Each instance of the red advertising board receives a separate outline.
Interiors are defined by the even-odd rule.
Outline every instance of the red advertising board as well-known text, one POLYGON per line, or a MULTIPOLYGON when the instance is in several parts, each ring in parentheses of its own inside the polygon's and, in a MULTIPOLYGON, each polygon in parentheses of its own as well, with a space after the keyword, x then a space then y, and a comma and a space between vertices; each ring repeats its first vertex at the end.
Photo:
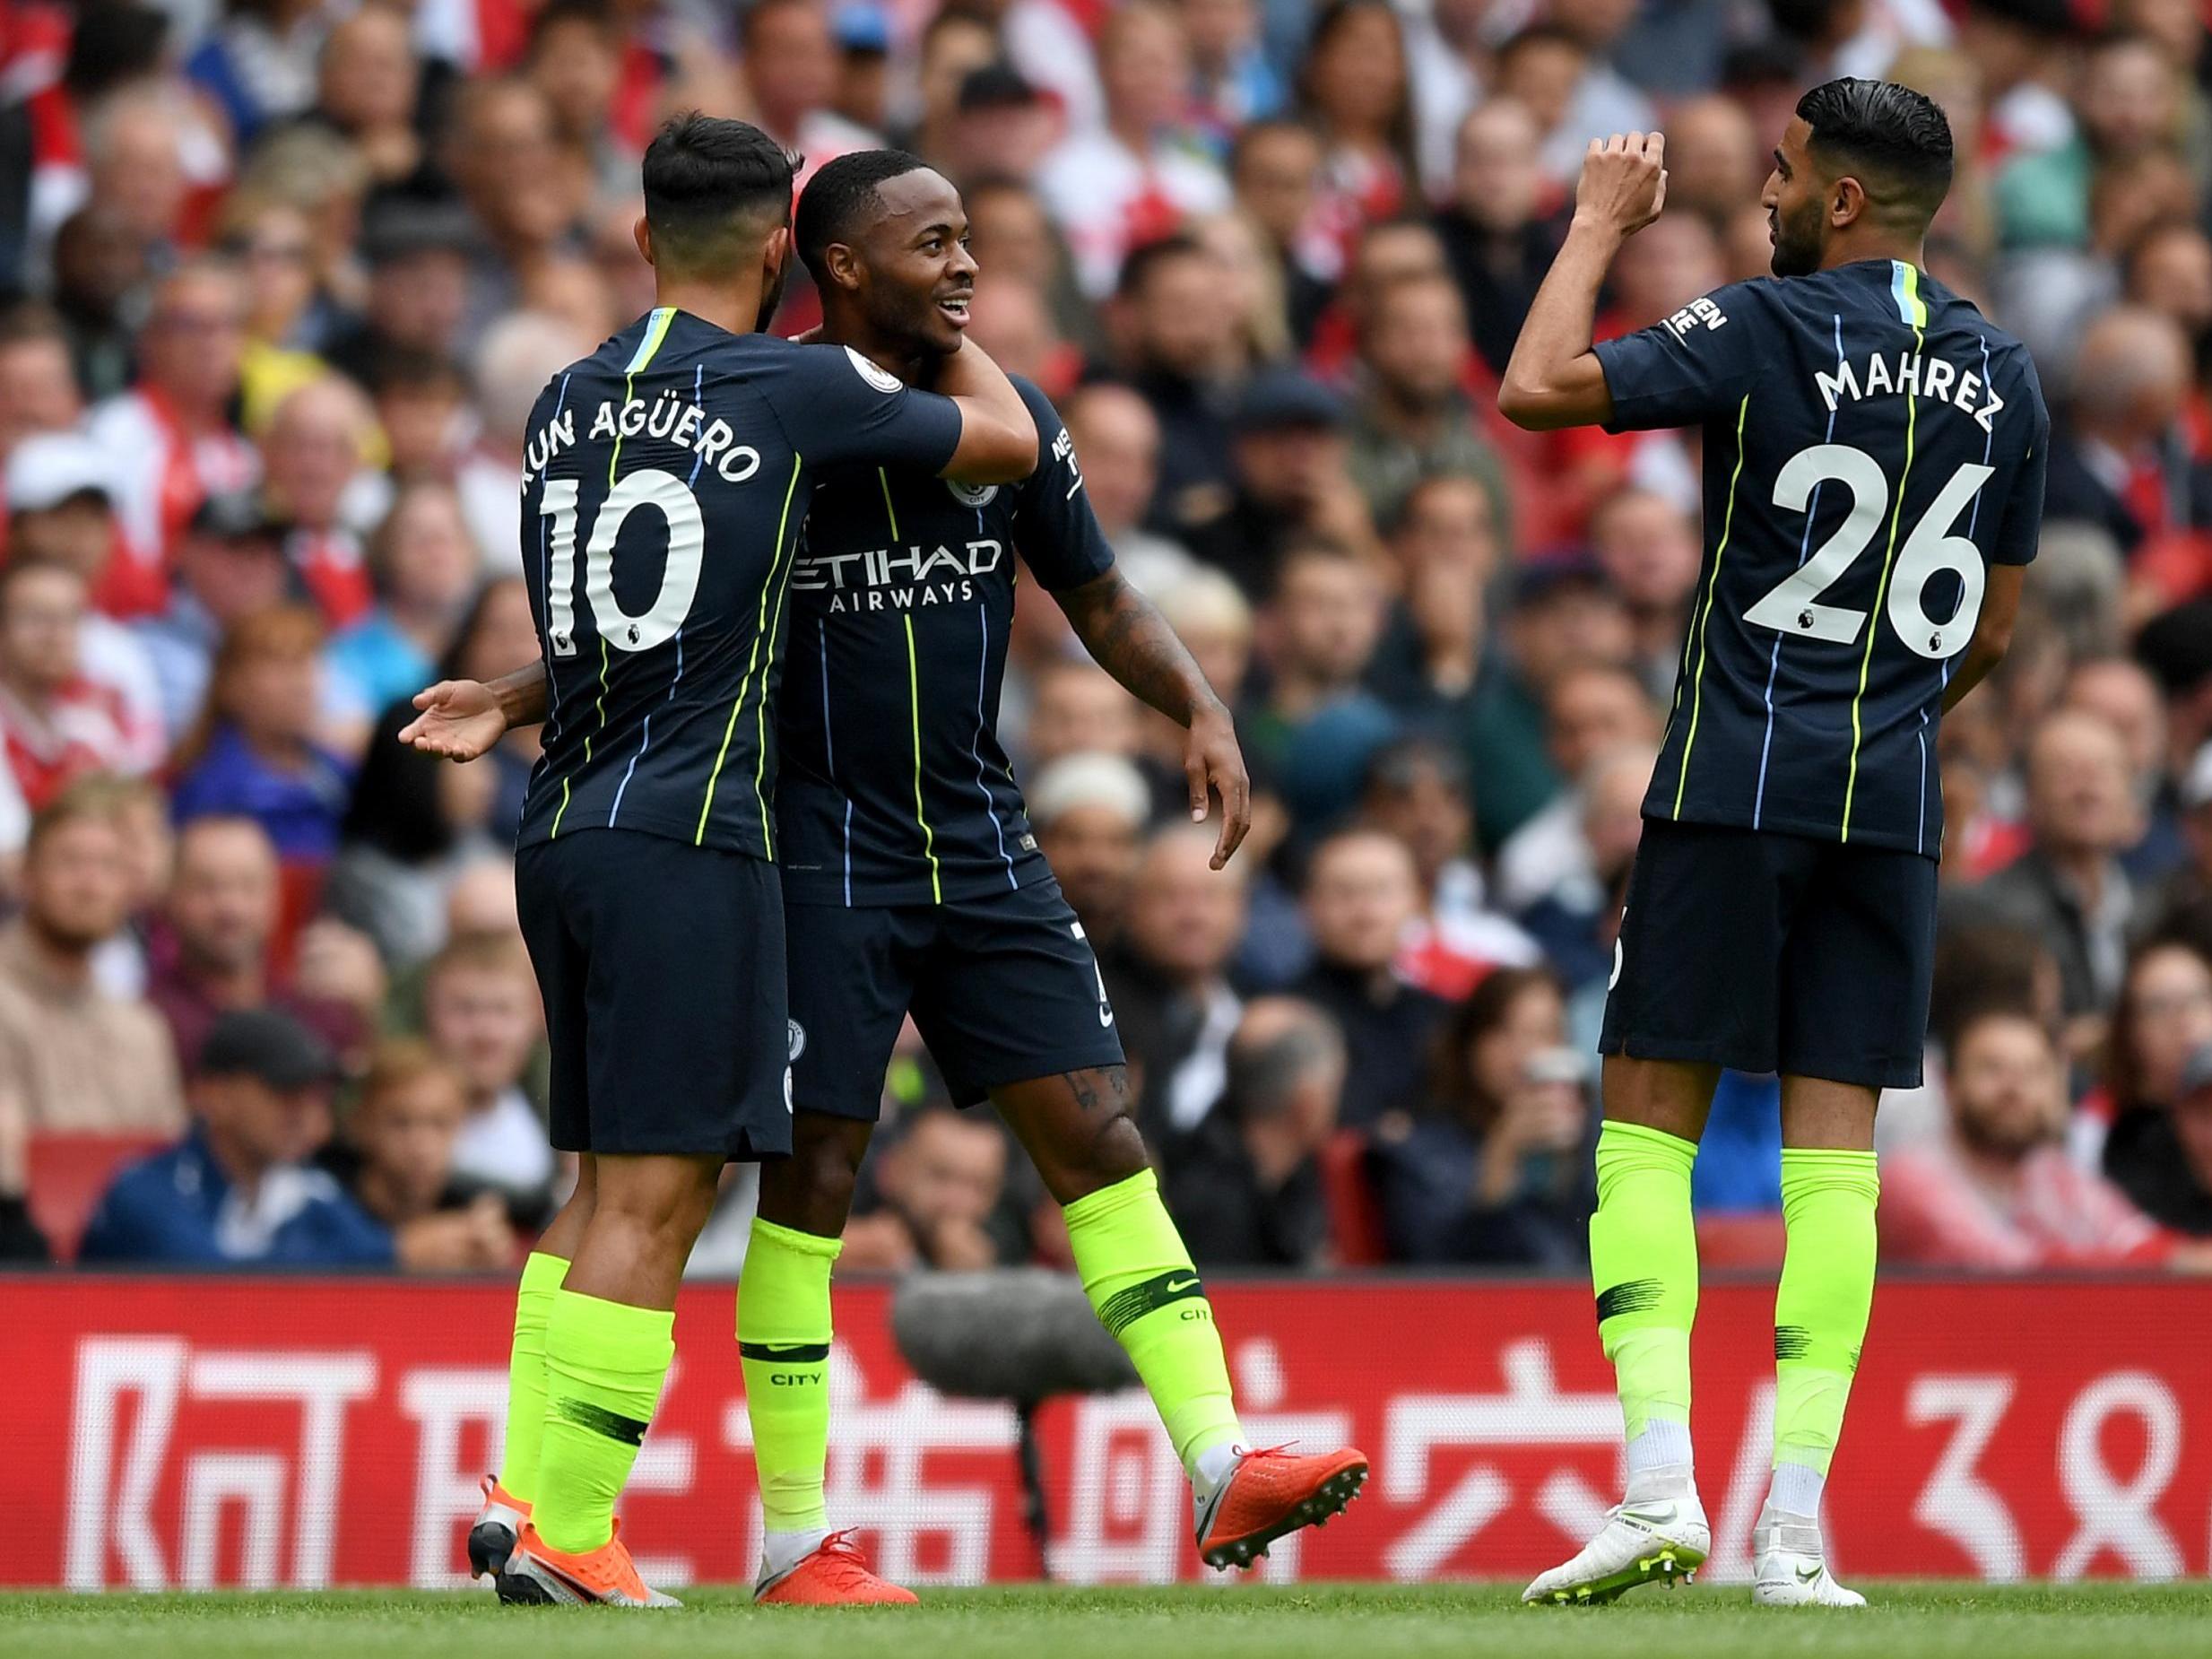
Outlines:
MULTIPOLYGON (((93 1587, 461 1583, 463 1533, 500 1431, 509 1295, 501 1287, 382 1281, 84 1278, 0 1279, 0 1583, 93 1587)), ((1833 1556, 1843 1576, 2172 1576, 2212 1569, 2212 1287, 2173 1281, 1884 1281, 1829 1498, 1833 1556)), ((1213 1287, 1250 1440, 1359 1445, 1375 1466, 1366 1494, 1340 1524, 1278 1545, 1264 1577, 1412 1579, 1529 1575, 1568 1553, 1618 1494, 1619 1419, 1583 1285, 1353 1279, 1213 1287)), ((881 1286, 840 1291, 829 1492, 833 1520, 862 1524, 882 1571, 915 1585, 1052 1576, 1072 1583, 1198 1577, 1181 1473, 1141 1394, 1054 1402, 1039 1417, 1049 1500, 1049 1563, 1024 1529, 1011 1410, 940 1397, 915 1379, 891 1347, 881 1286)), ((678 1316, 680 1359, 626 1500, 627 1531, 651 1577, 671 1583, 744 1580, 757 1559, 759 1525, 728 1289, 688 1289, 678 1316)), ((1696 1333, 1698 1469, 1716 1540, 1711 1577, 1747 1576, 1748 1532, 1764 1489, 1772 1406, 1771 1287, 1708 1286, 1696 1333)))

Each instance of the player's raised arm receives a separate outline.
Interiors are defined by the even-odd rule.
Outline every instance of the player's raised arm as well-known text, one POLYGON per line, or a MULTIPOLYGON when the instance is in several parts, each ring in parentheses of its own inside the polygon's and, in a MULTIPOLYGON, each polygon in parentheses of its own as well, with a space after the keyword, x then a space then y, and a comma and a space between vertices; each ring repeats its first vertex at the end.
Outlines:
POLYGON ((1500 385, 1498 408, 1513 423, 1532 431, 1608 422, 1613 416, 1613 397, 1592 342, 1595 308, 1606 273, 1625 240, 1657 218, 1664 201, 1663 135, 1638 133, 1592 141, 1584 158, 1570 230, 1531 308, 1500 385))

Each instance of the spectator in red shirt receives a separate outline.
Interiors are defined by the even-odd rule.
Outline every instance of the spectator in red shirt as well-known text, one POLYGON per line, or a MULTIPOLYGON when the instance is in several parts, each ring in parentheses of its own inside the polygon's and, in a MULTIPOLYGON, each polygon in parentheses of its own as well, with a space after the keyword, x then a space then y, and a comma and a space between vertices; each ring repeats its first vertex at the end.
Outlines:
POLYGON ((1301 102, 1324 140, 1327 183, 1363 221, 1375 221, 1399 213, 1414 193, 1412 100, 1402 29, 1388 0, 1333 0, 1315 18, 1300 88, 1301 102))
POLYGON ((291 525, 286 552, 300 580, 330 629, 339 629, 360 619, 375 602, 360 528, 361 456, 373 413, 361 393, 334 375, 298 388, 279 404, 265 439, 267 493, 272 509, 291 525))
POLYGON ((1982 1270, 2152 1264, 2212 1272, 2212 1247, 2184 1244, 2141 1214, 2111 1182, 2074 1164, 2063 1147, 2067 1108, 2063 1065, 2048 1033, 2034 1018, 2018 1012, 1994 1009, 1966 1019, 1950 1045, 1947 1071, 1950 1125, 1943 1136, 1906 1147, 1884 1164, 1880 1223, 1886 1253, 1891 1261, 1982 1270))
MULTIPOLYGON (((88 439, 73 431, 39 432, 18 444, 8 457, 4 472, 7 556, 13 560, 54 563, 74 572, 96 593, 117 546, 112 459, 88 439)), ((165 758, 168 746, 159 682, 149 653, 127 627, 98 611, 86 610, 80 618, 78 666, 88 685, 108 694, 127 744, 117 763, 133 773, 151 770, 165 758)))
POLYGON ((4 739, 7 763, 25 803, 36 812, 73 780, 90 772, 124 768, 131 756, 125 719, 115 692, 89 683, 82 673, 79 633, 87 599, 83 578, 59 563, 20 560, 0 573, 0 739, 4 739))
POLYGON ((22 441, 34 435, 66 432, 75 427, 82 414, 82 401, 71 361, 67 334, 59 317, 43 305, 28 303, 13 307, 0 317, 0 460, 5 460, 22 441))
POLYGON ((178 268, 157 287, 140 339, 140 376, 134 388, 98 406, 90 417, 89 434, 110 455, 129 459, 116 477, 126 555, 112 561, 98 601, 111 614, 134 615, 160 611, 165 603, 172 548, 208 495, 250 486, 259 475, 259 459, 231 421, 245 346, 246 293, 235 266, 204 258, 178 268))

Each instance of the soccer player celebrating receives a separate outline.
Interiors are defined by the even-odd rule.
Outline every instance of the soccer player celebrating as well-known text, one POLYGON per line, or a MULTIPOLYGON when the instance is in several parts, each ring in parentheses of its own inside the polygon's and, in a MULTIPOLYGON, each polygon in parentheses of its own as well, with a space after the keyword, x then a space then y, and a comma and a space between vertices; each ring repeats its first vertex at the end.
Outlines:
MULTIPOLYGON (((511 1601, 672 1605, 641 1582, 612 1517, 672 1362, 674 1293, 726 1160, 785 1154, 790 1135, 783 922, 768 800, 770 722, 790 571, 815 468, 885 461, 980 489, 1027 475, 1037 461, 1035 420, 1006 378, 973 346, 950 356, 935 393, 911 390, 841 347, 796 345, 757 333, 776 305, 788 262, 793 158, 750 125, 686 115, 665 126, 645 155, 638 247, 655 271, 656 307, 548 384, 530 418, 525 462, 523 547, 551 719, 525 805, 516 874, 520 915, 550 1021, 553 1144, 583 1154, 578 1186, 526 1264, 517 1300, 505 1469, 471 1538, 472 1563, 511 1601)), ((444 686, 406 735, 431 749, 465 748, 506 721, 481 686, 444 686)))
MULTIPOLYGON (((790 925, 794 1157, 765 1167, 737 1322, 768 1536, 756 1595, 768 1603, 907 1603, 912 1594, 877 1577, 825 1514, 830 1277, 898 1028, 910 1011, 962 1102, 993 1101, 1027 1148, 1063 1212, 1086 1293, 1134 1361, 1193 1482, 1198 1549, 1211 1566, 1248 1565, 1282 1534, 1336 1515, 1356 1494, 1368 1466, 1357 1450, 1306 1455, 1244 1446, 1219 1338, 1199 1277, 1164 1205, 1132 1120, 1122 1053, 1095 956, 1037 847, 995 728, 1019 556, 1054 596, 1090 653, 1132 692, 1188 728, 1185 769, 1193 819, 1221 807, 1215 867, 1232 856, 1248 827, 1247 779, 1228 714, 1157 610, 1115 571, 1063 424, 1040 390, 1015 383, 1044 439, 1038 469, 1015 488, 951 486, 915 465, 860 465, 822 478, 792 582, 794 616, 779 717, 776 815, 790 925)), ((890 379, 937 376, 974 349, 961 343, 975 274, 959 193, 913 155, 876 150, 834 160, 811 181, 798 209, 795 239, 824 298, 823 334, 890 379)), ((544 709, 542 670, 536 664, 490 687, 439 685, 417 700, 494 711, 438 751, 466 759, 544 709)))
POLYGON ((1874 1117, 1880 1089, 1918 1083, 1928 1007, 1943 804, 1933 764, 1938 722, 2004 655, 2040 525, 2049 421, 2027 352, 1921 270, 1923 239, 1952 178, 1952 137, 1941 110, 1897 84, 1839 79, 1806 93, 1782 138, 1765 191, 1775 277, 1726 287, 1642 333, 1592 347, 1592 308, 1609 262, 1663 204, 1662 139, 1639 134, 1590 145, 1570 232, 1530 312, 1501 385, 1500 409, 1528 429, 1703 427, 1705 547, 1700 586, 1626 899, 1602 1036, 1604 1116, 1591 1238, 1600 1337, 1616 1369, 1627 1436, 1626 1498, 1587 1548, 1529 1586, 1529 1602, 1607 1601, 1649 1579, 1688 1575, 1711 1548, 1691 1470, 1689 1339, 1699 1287, 1690 1199, 1692 1166, 1720 1067, 1781 1073, 1786 1252, 1777 1305, 1773 1483, 1754 1530, 1757 1602, 1861 1606, 1826 1571, 1818 1505, 1869 1316, 1876 1255, 1874 1117))
MULTIPOLYGON (((868 1574, 828 1529, 823 1502, 831 1273, 898 1031, 909 1011, 961 1104, 992 1101, 1020 1140, 1063 1211, 1085 1292, 1133 1359, 1193 1485, 1198 1549, 1210 1566, 1247 1565, 1284 1533, 1333 1516, 1352 1498, 1367 1467, 1357 1451, 1304 1455, 1243 1447, 1219 1333, 1132 1120, 1123 1056, 1092 948, 1038 850, 995 728, 1019 558, 1060 605, 1089 653, 1127 689, 1188 729, 1184 765, 1193 820, 1221 803, 1215 868, 1232 856, 1248 827, 1247 779, 1229 715, 1159 612, 1115 571, 1064 425, 1038 388, 1016 381, 1041 436, 1038 470, 1010 490, 951 488, 913 465, 842 470, 818 490, 796 574, 778 794, 795 1026, 794 1158, 765 1168, 739 1309, 739 1333, 768 1529, 760 1600, 837 1602, 908 1597, 868 1574)), ((906 152, 876 150, 833 160, 808 184, 795 215, 796 245, 824 299, 823 336, 924 383, 959 347, 975 274, 961 198, 947 180, 906 152)))

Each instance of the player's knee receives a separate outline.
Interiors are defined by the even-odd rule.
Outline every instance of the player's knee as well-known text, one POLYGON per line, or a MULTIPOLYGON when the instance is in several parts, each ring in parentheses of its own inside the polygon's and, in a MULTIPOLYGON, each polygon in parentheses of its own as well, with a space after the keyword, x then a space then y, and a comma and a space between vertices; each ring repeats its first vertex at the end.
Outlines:
POLYGON ((696 1238, 713 1209, 720 1189, 718 1160, 667 1158, 624 1160, 630 1165, 615 1177, 602 1169, 593 1204, 593 1228, 614 1229, 642 1238, 696 1238))
POLYGON ((1117 1104, 1103 1120, 1086 1126, 1085 1134, 1068 1137, 1050 1160, 1039 1159, 1040 1171, 1057 1201, 1064 1204, 1116 1185, 1144 1170, 1149 1164, 1144 1140, 1125 1107, 1117 1104))
POLYGON ((759 1214, 773 1223, 826 1237, 839 1236, 848 1216, 857 1182, 859 1154, 837 1125, 818 1125, 802 1119, 795 1129, 791 1158, 763 1168, 759 1214))

